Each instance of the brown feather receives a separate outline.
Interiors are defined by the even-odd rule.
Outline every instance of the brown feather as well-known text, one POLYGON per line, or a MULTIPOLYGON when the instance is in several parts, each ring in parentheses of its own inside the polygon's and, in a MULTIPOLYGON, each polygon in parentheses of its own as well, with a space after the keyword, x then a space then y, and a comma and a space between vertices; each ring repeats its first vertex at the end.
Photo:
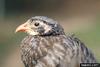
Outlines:
POLYGON ((25 37, 23 41, 22 42, 21 47, 22 59, 26 66, 27 67, 73 67, 73 65, 76 66, 80 64, 81 63, 95 63, 96 61, 93 55, 88 49, 79 39, 69 36, 61 35, 57 35, 59 36, 29 36, 25 37))

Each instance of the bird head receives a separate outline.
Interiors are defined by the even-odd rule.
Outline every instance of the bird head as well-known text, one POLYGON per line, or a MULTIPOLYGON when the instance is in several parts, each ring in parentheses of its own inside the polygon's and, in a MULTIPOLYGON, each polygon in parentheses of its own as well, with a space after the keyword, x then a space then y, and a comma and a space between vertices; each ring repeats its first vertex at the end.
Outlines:
POLYGON ((52 35, 57 35, 64 34, 63 28, 59 25, 61 24, 56 23, 58 22, 54 20, 44 16, 36 16, 31 18, 28 20, 28 21, 23 24, 22 24, 19 26, 17 28, 15 32, 25 32, 29 34, 30 35, 37 35, 41 36, 52 35))

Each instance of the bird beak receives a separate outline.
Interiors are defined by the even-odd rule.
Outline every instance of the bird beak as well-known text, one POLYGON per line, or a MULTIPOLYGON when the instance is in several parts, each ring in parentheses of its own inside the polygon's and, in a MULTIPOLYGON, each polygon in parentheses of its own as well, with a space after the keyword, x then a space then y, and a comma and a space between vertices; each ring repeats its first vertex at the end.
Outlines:
POLYGON ((23 23, 25 24, 22 24, 16 28, 15 33, 18 32, 26 32, 29 28, 30 30, 28 23, 23 23))

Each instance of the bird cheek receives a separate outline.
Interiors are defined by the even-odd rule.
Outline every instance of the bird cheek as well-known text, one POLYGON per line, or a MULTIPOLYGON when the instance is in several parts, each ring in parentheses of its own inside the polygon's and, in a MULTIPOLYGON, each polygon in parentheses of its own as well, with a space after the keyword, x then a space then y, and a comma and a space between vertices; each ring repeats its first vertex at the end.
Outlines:
POLYGON ((28 30, 25 32, 31 35, 38 35, 38 32, 35 31, 31 29, 29 30, 28 30))
POLYGON ((38 33, 43 34, 45 30, 43 27, 39 27, 37 30, 37 32, 40 32, 38 33))

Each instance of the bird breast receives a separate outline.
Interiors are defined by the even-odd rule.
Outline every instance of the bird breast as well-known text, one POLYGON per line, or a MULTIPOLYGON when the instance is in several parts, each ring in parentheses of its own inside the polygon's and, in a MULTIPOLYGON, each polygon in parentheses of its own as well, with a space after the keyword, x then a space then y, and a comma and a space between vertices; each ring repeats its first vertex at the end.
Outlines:
MULTIPOLYGON (((66 37, 62 35, 63 36, 49 36, 43 37, 35 36, 37 37, 29 36, 25 37, 23 41, 22 42, 21 47, 22 61, 26 63, 25 64, 33 65, 29 67, 42 65, 43 67, 47 66, 45 67, 55 67, 59 64, 65 62, 66 62, 66 61, 60 62, 65 59, 66 59, 66 55, 68 55, 67 59, 67 62, 70 62, 71 61, 70 57, 74 56, 72 54, 72 50, 69 49, 72 49, 70 45, 66 45, 66 44, 70 44, 66 42, 66 37)), ((62 67, 64 67, 63 65, 62 67)))

